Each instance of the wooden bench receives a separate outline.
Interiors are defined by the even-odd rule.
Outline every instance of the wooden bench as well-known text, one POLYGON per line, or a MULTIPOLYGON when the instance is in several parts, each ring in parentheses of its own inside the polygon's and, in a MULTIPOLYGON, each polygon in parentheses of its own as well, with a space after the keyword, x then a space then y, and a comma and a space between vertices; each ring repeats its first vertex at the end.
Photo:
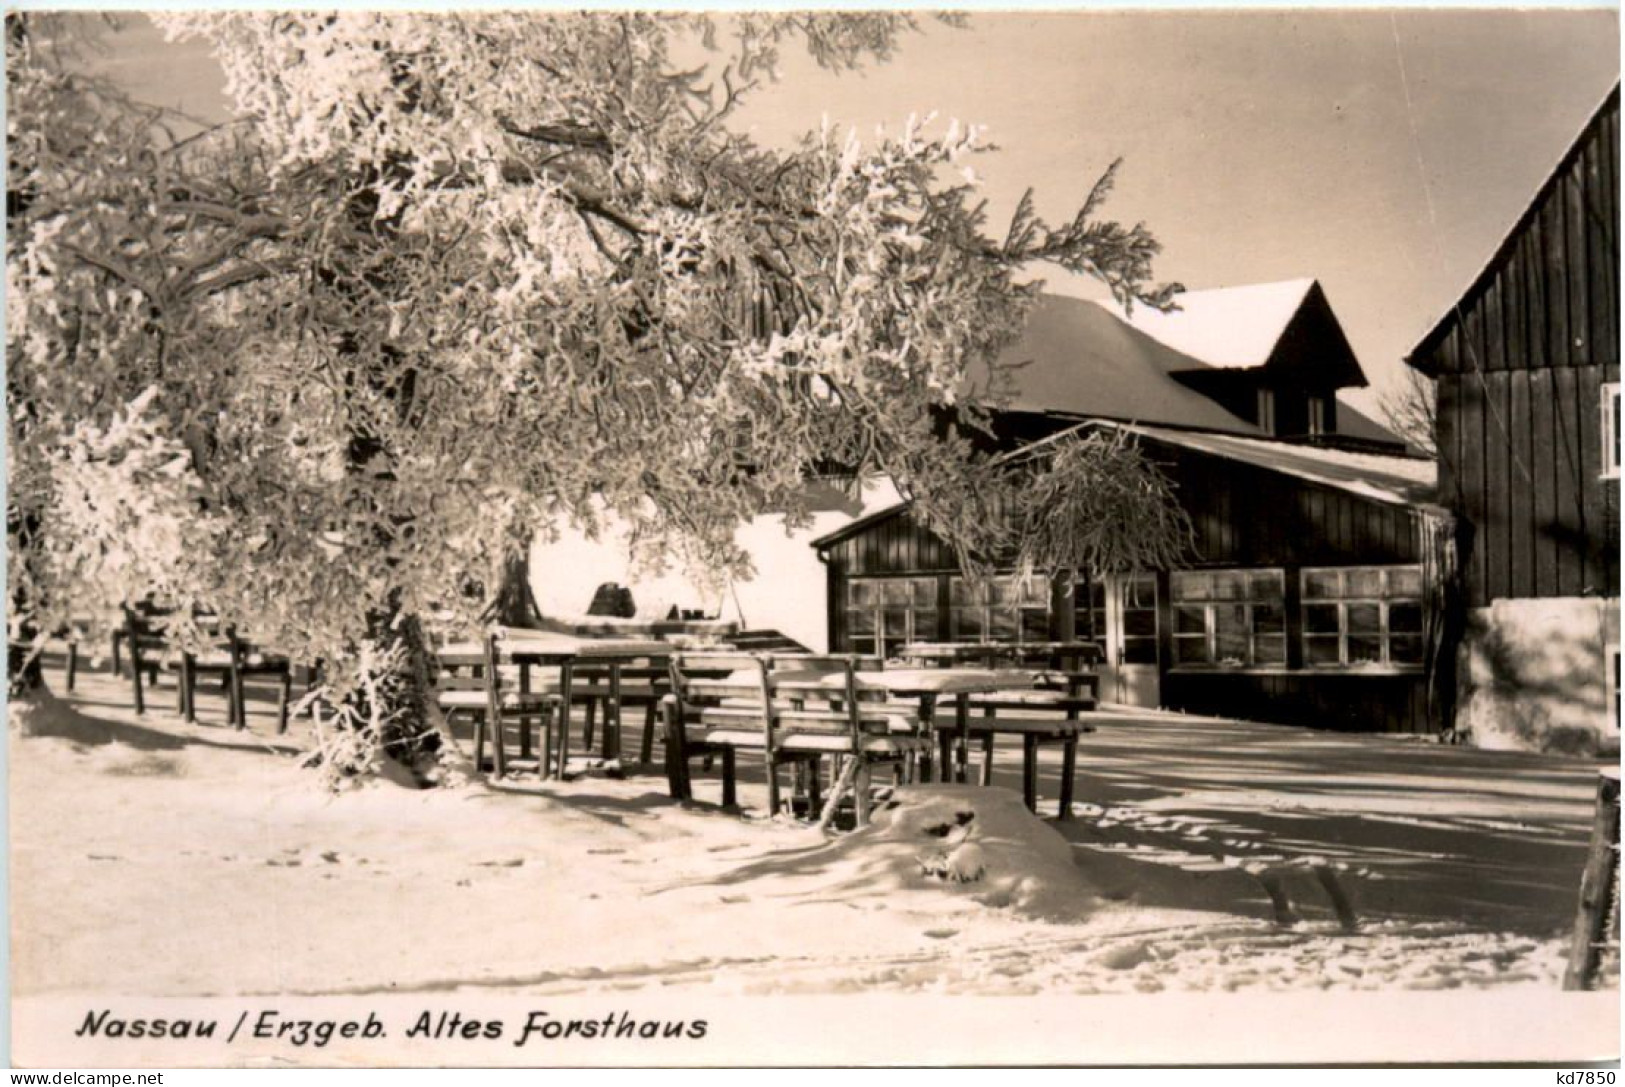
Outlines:
MULTIPOLYGON (((138 714, 145 713, 144 672, 149 686, 155 684, 160 669, 177 674, 177 709, 188 724, 196 724, 196 687, 199 674, 218 676, 228 700, 228 723, 236 729, 247 729, 245 679, 252 676, 271 676, 278 681, 278 734, 287 733, 293 669, 290 660, 251 645, 229 626, 211 649, 201 654, 186 651, 173 644, 166 631, 172 612, 151 607, 125 608, 124 643, 130 655, 134 705, 138 714)), ((198 622, 207 629, 213 623, 209 616, 201 616, 198 622)))
POLYGON ((572 667, 571 705, 584 705, 583 745, 589 753, 593 746, 598 710, 602 707, 603 735, 603 758, 610 759, 620 758, 620 718, 611 719, 612 713, 622 713, 629 707, 643 710, 643 728, 640 747, 640 762, 651 763, 659 703, 671 689, 669 669, 665 662, 651 657, 601 660, 585 659, 572 667))
POLYGON ((1059 805, 1059 819, 1070 819, 1074 795, 1078 736, 1094 730, 1082 717, 1096 708, 1098 679, 1088 674, 1072 674, 1061 689, 1041 686, 1029 691, 1001 692, 995 695, 972 696, 969 701, 972 711, 981 710, 981 718, 972 718, 969 724, 970 738, 981 741, 982 754, 981 785, 991 785, 995 741, 999 735, 1020 736, 1023 746, 1022 793, 1027 807, 1036 813, 1038 801, 1038 757, 1041 746, 1061 745, 1063 751, 1059 805))
POLYGON ((474 720, 473 757, 476 772, 485 772, 485 748, 488 737, 492 751, 491 771, 499 778, 507 773, 506 745, 504 741, 505 720, 517 719, 520 726, 520 757, 529 756, 531 721, 539 721, 542 753, 538 766, 544 773, 551 760, 551 720, 560 705, 558 695, 545 691, 532 691, 500 665, 495 634, 487 634, 476 653, 441 650, 437 655, 440 668, 436 681, 435 699, 450 731, 461 714, 474 720))
POLYGON ((736 806, 736 757, 739 750, 761 752, 766 766, 769 809, 776 815, 781 808, 780 766, 791 765, 805 770, 810 807, 822 807, 821 824, 829 823, 846 789, 852 789, 858 826, 868 823, 870 772, 876 764, 900 764, 930 748, 911 716, 888 704, 884 691, 859 689, 854 673, 878 668, 880 662, 871 658, 692 653, 675 655, 671 661, 672 694, 662 702, 665 717, 667 766, 673 798, 692 800, 689 762, 696 757, 717 756, 722 761, 722 804, 736 806), (821 763, 826 755, 844 765, 827 801, 821 801, 821 763))

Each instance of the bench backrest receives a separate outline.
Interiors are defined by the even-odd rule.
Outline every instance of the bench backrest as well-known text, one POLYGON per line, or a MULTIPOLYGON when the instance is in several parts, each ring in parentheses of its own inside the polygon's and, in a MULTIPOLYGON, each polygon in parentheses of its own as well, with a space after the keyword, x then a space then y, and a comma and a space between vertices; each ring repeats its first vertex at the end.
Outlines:
POLYGON ((843 655, 695 653, 674 655, 671 661, 671 682, 682 721, 738 728, 761 728, 766 745, 773 747, 786 738, 798 734, 841 735, 856 743, 864 734, 889 732, 894 718, 883 690, 859 687, 856 676, 858 672, 880 670, 882 663, 878 658, 843 655))
POLYGON ((441 650, 437 655, 439 669, 436 679, 436 692, 440 694, 463 691, 476 691, 484 693, 491 705, 496 705, 505 680, 500 667, 495 634, 487 634, 477 650, 467 651, 441 650))

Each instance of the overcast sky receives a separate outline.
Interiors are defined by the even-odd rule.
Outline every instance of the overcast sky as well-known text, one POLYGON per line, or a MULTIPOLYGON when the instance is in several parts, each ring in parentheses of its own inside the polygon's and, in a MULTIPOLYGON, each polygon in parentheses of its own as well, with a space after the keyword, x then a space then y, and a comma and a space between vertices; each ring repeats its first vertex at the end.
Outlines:
MULTIPOLYGON (((1125 159, 1109 214, 1147 223, 1165 247, 1157 272, 1192 289, 1311 276, 1319 278, 1373 384, 1382 388, 1399 376, 1400 359, 1465 288, 1619 75, 1618 16, 1612 8, 1570 11, 1203 11, 977 14, 965 30, 927 23, 887 65, 837 77, 789 55, 780 81, 749 102, 737 121, 766 142, 783 143, 828 117, 868 135, 881 122, 896 129, 912 112, 982 124, 1000 150, 977 161, 995 215, 1006 215, 1029 185, 1052 220, 1067 217, 1113 158, 1125 159)), ((215 117, 225 113, 219 72, 202 47, 170 45, 140 17, 129 20, 105 62, 142 97, 215 117)))

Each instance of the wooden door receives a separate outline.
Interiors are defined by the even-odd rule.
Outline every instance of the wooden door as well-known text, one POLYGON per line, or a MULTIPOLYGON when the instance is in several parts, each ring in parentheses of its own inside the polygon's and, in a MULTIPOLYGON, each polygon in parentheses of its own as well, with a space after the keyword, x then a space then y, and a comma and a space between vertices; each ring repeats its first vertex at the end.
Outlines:
POLYGON ((1095 638, 1103 646, 1104 658, 1101 667, 1101 699, 1106 702, 1154 708, 1160 705, 1157 581, 1154 574, 1132 574, 1093 579, 1088 586, 1087 609, 1080 598, 1077 618, 1080 635, 1095 638))

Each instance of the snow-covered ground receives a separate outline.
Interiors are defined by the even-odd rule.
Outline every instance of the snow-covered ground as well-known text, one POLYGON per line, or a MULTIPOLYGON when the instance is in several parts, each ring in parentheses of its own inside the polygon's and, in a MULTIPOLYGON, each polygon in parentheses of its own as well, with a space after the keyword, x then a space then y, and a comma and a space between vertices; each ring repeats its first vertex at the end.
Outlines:
MULTIPOLYGON (((228 731, 218 697, 200 697, 204 725, 184 726, 161 691, 144 719, 128 709, 128 684, 91 672, 57 712, 10 736, 13 994, 141 996, 583 993, 700 989, 721 993, 911 992, 993 994, 1557 987, 1591 822, 1593 764, 1169 715, 1103 713, 1080 753, 1079 813, 1069 824, 1031 818, 1009 790, 950 787, 898 791, 868 831, 828 838, 799 825, 761 818, 760 767, 742 765, 744 815, 716 810, 717 780, 697 773, 695 807, 673 805, 657 770, 539 785, 531 778, 420 792, 382 784, 328 797, 293 757, 300 737, 275 738, 268 702, 253 702, 248 734, 228 731), (1358 925, 1340 925, 1329 890, 1349 896, 1358 925), (1272 887, 1290 903, 1289 914, 1272 905, 1272 887)), ((1014 787, 1020 751, 1000 750, 999 783, 1014 787)), ((1053 816, 1056 765, 1048 762, 1041 786, 1053 816)))

